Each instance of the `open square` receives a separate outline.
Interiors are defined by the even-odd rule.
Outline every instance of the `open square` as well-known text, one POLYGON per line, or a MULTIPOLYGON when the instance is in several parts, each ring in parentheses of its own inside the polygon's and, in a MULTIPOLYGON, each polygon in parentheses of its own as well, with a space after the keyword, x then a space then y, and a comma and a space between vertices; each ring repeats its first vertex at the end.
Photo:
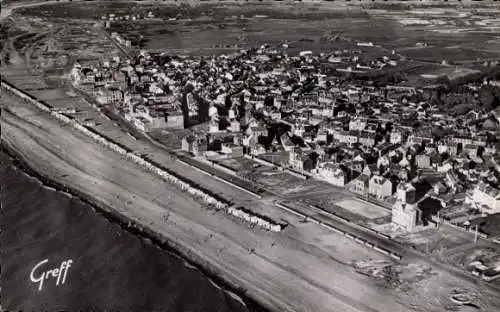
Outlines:
POLYGON ((389 215, 390 211, 388 210, 370 203, 362 201, 358 199, 354 198, 350 198, 344 199, 335 204, 345 209, 360 215, 369 219, 375 219, 385 217, 389 215))

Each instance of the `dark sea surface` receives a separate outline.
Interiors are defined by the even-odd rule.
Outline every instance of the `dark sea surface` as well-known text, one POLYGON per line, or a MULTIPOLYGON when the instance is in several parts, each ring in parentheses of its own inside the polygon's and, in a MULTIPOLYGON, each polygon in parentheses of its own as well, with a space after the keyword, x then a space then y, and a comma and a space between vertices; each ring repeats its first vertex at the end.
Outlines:
POLYGON ((244 306, 239 299, 216 285, 211 279, 179 257, 148 243, 99 214, 89 205, 58 191, 49 190, 37 180, 29 176, 21 169, 12 165, 12 159, 0 151, 1 213, 0 226, 2 231, 0 240, 1 262, 1 308, 11 311, 167 311, 202 311, 213 312, 258 310, 244 306), (72 263, 67 271, 66 282, 57 286, 55 276, 44 280, 42 290, 38 291, 38 283, 31 282, 30 273, 35 265, 45 259, 49 260, 35 272, 35 279, 47 270, 61 267, 61 262, 71 259, 72 263))

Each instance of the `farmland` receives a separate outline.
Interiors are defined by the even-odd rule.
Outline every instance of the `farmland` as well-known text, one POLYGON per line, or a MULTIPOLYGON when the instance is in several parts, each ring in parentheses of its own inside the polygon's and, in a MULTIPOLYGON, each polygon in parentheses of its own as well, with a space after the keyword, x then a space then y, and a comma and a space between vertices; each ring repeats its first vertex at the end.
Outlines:
POLYGON ((76 60, 97 59, 101 55, 117 53, 112 46, 106 44, 97 23, 110 14, 121 17, 134 15, 141 18, 133 21, 123 19, 112 21, 110 29, 132 40, 134 46, 145 49, 187 55, 213 55, 230 53, 267 43, 274 44, 288 43, 288 53, 293 54, 303 50, 328 53, 341 49, 360 49, 367 60, 392 54, 392 50, 409 60, 398 65, 397 69, 404 74, 408 83, 425 86, 429 82, 421 78, 420 74, 441 75, 442 61, 459 64, 465 68, 477 68, 477 63, 497 57, 500 46, 497 36, 498 20, 494 18, 495 8, 470 10, 470 4, 465 4, 465 9, 423 5, 402 6, 374 4, 333 4, 326 2, 303 3, 300 7, 290 2, 258 1, 249 1, 242 5, 235 1, 177 2, 92 1, 88 2, 70 2, 45 4, 38 7, 26 7, 16 11, 16 22, 11 27, 10 32, 20 34, 15 47, 39 68, 44 70, 53 67, 65 71, 67 65, 76 60), (374 42, 378 47, 357 47, 356 42, 374 42), (463 24, 463 31, 454 34, 448 30, 463 24), (49 40, 51 33, 57 33, 57 40, 49 40), (415 47, 418 42, 426 46, 415 47), (150 13, 153 17, 143 18, 150 13))

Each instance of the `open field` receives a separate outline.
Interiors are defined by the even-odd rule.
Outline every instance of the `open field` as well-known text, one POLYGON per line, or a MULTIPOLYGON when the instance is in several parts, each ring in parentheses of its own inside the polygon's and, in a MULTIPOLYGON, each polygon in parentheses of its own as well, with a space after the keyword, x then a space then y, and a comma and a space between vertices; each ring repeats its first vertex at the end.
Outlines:
POLYGON ((269 190, 280 194, 284 196, 289 196, 303 194, 315 190, 324 189, 328 187, 323 183, 316 180, 304 180, 287 173, 275 170, 266 166, 262 166, 253 173, 251 174, 251 178, 269 190))
POLYGON ((252 168, 257 168, 262 166, 264 165, 259 164, 256 162, 249 159, 242 157, 238 157, 240 158, 224 158, 216 161, 219 163, 236 171, 240 174, 244 174, 248 171, 252 171, 254 169, 252 168))
POLYGON ((402 53, 410 59, 426 61, 437 61, 444 60, 450 63, 454 63, 458 62, 471 60, 473 61, 485 59, 487 60, 494 59, 498 57, 498 53, 464 48, 459 47, 455 46, 450 46, 448 47, 431 47, 416 49, 408 49, 403 52, 402 53))
POLYGON ((371 204, 360 201, 347 192, 332 188, 330 191, 307 194, 298 199, 308 204, 316 206, 329 212, 348 220, 353 223, 366 225, 370 226, 384 224, 390 222, 390 212, 371 204))
MULTIPOLYGON (((237 1, 177 2, 168 1, 163 3, 126 1, 111 1, 99 2, 93 1, 89 3, 81 2, 70 2, 23 8, 19 12, 26 16, 47 18, 51 20, 63 17, 67 19, 96 20, 106 13, 113 13, 119 16, 136 14, 145 15, 151 11, 154 15, 154 19, 131 22, 116 22, 116 28, 131 33, 142 33, 151 39, 152 48, 162 47, 171 49, 174 44, 168 41, 178 42, 175 49, 183 49, 191 43, 200 46, 211 37, 213 42, 207 42, 207 53, 217 45, 230 45, 232 50, 236 44, 244 43, 240 37, 244 35, 249 44, 268 42, 273 43, 278 38, 290 41, 306 38, 320 37, 325 32, 332 32, 357 41, 371 41, 389 48, 402 49, 415 46, 416 41, 429 44, 429 52, 417 51, 416 58, 426 58, 426 53, 430 55, 434 53, 453 59, 462 60, 474 60, 478 57, 495 57, 487 51, 491 46, 484 43, 495 38, 496 31, 491 27, 498 26, 498 19, 492 18, 498 10, 493 7, 483 10, 478 9, 471 15, 469 4, 463 3, 464 9, 427 3, 412 4, 413 8, 407 7, 402 10, 391 4, 384 4, 330 3, 323 1, 301 3, 266 1, 250 1, 243 5, 237 1), (435 31, 449 27, 457 28, 459 22, 471 30, 462 33, 458 36, 435 31), (446 48, 456 45, 462 50, 453 53, 446 48), (165 28, 159 20, 177 18, 177 21, 168 21, 165 28), (209 38, 202 35, 211 30, 209 38), (187 30, 182 32, 177 31, 181 27, 187 30)), ((328 48, 319 45, 316 50, 328 48)))
POLYGON ((155 131, 150 134, 152 138, 153 138, 167 147, 171 149, 182 149, 182 138, 191 132, 189 129, 179 129, 177 130, 171 130, 155 131))
POLYGON ((415 247, 416 249, 426 253, 440 261, 453 265, 457 265, 466 268, 472 262, 478 260, 483 260, 485 265, 491 265, 496 266, 498 261, 500 261, 500 245, 479 238, 477 243, 474 243, 474 234, 457 229, 443 223, 438 230, 434 228, 423 230, 419 232, 407 234, 398 237, 397 240, 415 247))
MULTIPOLYGON (((305 49, 317 52, 332 52, 338 49, 360 49, 367 60, 392 54, 392 48, 400 55, 423 62, 408 61, 408 67, 402 61, 395 69, 406 77, 406 84, 424 86, 434 82, 421 78, 421 74, 438 74, 444 67, 439 64, 441 60, 462 63, 466 67, 473 67, 484 60, 496 58, 500 49, 500 42, 495 46, 496 32, 491 29, 498 21, 491 17, 491 10, 478 10, 473 14, 468 14, 465 9, 438 9, 434 6, 421 9, 397 8, 390 4, 388 8, 381 8, 376 4, 345 4, 341 6, 322 1, 302 4, 287 2, 277 3, 270 1, 259 2, 251 1, 242 5, 236 1, 178 2, 118 2, 109 1, 105 2, 70 2, 23 8, 17 11, 15 26, 24 29, 28 37, 17 43, 21 54, 25 54, 34 67, 44 70, 55 67, 63 73, 76 60, 96 60, 105 55, 116 55, 118 51, 93 24, 109 12, 118 16, 153 13, 155 18, 145 20, 113 22, 111 29, 124 35, 148 49, 169 52, 175 54, 200 55, 226 54, 265 43, 278 44, 287 41, 289 45, 288 52, 292 54, 305 49), (448 25, 456 25, 459 21, 472 23, 473 30, 456 35, 433 31, 448 25), (423 11, 432 20, 445 20, 444 24, 430 25, 418 21, 423 11), (358 41, 370 41, 382 47, 367 48, 355 47, 358 41), (489 17, 483 25, 476 25, 476 20, 489 17), (415 48, 417 42, 427 43, 427 47, 415 48), (414 14, 415 18, 405 21, 403 17, 414 14), (329 36, 337 36, 338 40, 325 39, 329 36), (50 23, 56 26, 49 30, 50 23)), ((462 68, 460 75, 468 69, 462 68)))
POLYGON ((483 218, 478 218, 471 221, 471 225, 473 228, 476 224, 479 226, 479 230, 483 233, 487 234, 492 237, 500 237, 500 214, 494 214, 483 218))
POLYGON ((390 215, 390 211, 370 203, 362 201, 358 199, 352 198, 354 199, 348 199, 342 200, 336 203, 338 205, 345 209, 348 209, 369 219, 373 219, 382 218, 390 215))

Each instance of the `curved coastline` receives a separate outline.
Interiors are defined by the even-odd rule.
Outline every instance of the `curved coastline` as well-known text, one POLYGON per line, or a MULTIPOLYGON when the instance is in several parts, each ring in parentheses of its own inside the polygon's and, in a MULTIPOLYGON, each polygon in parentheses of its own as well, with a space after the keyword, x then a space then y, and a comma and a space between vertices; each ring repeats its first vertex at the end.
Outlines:
POLYGON ((11 166, 20 170, 30 178, 35 179, 43 186, 66 195, 85 204, 94 212, 101 216, 105 217, 109 222, 118 226, 123 230, 141 239, 144 243, 152 245, 183 261, 185 267, 200 271, 216 288, 222 289, 225 293, 246 306, 247 310, 258 312, 269 312, 253 299, 246 295, 244 289, 233 286, 214 273, 207 264, 204 264, 204 260, 193 255, 188 251, 183 250, 183 246, 169 241, 168 239, 144 226, 131 221, 127 217, 116 211, 107 207, 96 201, 92 197, 77 190, 72 189, 61 183, 55 180, 40 174, 35 170, 27 165, 26 161, 21 157, 10 147, 4 141, 0 141, 0 151, 8 156, 12 161, 11 166))

